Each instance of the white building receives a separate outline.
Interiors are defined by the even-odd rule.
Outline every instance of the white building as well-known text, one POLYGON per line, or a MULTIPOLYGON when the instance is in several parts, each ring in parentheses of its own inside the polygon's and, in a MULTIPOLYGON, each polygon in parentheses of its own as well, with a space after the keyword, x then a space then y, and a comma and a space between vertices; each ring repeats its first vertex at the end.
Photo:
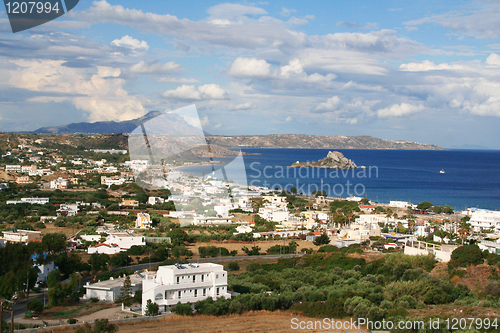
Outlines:
MULTIPOLYGON (((122 287, 124 283, 125 277, 115 278, 111 277, 110 279, 105 281, 101 281, 91 284, 89 282, 83 287, 87 290, 84 296, 83 299, 97 298, 104 301, 113 301, 117 300, 120 296, 122 287)), ((138 273, 130 275, 131 285, 131 290, 132 296, 136 290, 141 289, 142 285, 142 281, 147 273, 138 273)))
POLYGON ((88 248, 88 254, 98 253, 111 254, 115 254, 130 249, 133 245, 142 246, 146 245, 144 236, 137 236, 131 233, 127 232, 114 232, 109 234, 104 242, 88 248))
POLYGON ((106 176, 101 176, 101 184, 108 186, 115 185, 121 185, 125 182, 125 178, 117 176, 108 177, 106 176))
POLYGON ((68 185, 68 180, 60 177, 59 178, 54 180, 50 181, 50 188, 53 189, 66 189, 68 185))
POLYGON ((19 200, 10 200, 6 201, 6 204, 10 204, 27 203, 34 204, 43 205, 49 202, 50 199, 48 198, 41 198, 35 197, 37 198, 22 198, 19 200))
POLYGON ((500 212, 498 211, 481 210, 477 210, 472 213, 471 218, 469 222, 474 231, 480 231, 493 228, 495 233, 500 232, 500 212))
POLYGON ((148 204, 152 205, 159 204, 163 204, 165 201, 165 199, 160 197, 149 197, 148 200, 148 204))
POLYGON ((143 228, 143 229, 152 227, 152 222, 149 214, 148 213, 144 213, 140 212, 137 215, 136 224, 136 228, 143 228))
POLYGON ((286 210, 280 210, 273 208, 259 208, 259 209, 258 213, 260 217, 269 221, 278 222, 287 221, 288 219, 288 211, 286 210))
POLYGON ((400 208, 404 209, 409 208, 416 208, 416 205, 412 204, 408 202, 402 201, 395 201, 391 200, 389 203, 389 206, 392 207, 400 208))
POLYGON ((142 311, 145 315, 147 301, 150 300, 160 306, 160 312, 167 312, 167 307, 174 306, 179 302, 193 304, 198 301, 211 297, 215 299, 219 297, 224 297, 228 300, 231 296, 227 289, 227 273, 221 265, 210 263, 202 263, 198 264, 160 266, 155 279, 143 279, 142 311))
POLYGON ((28 242, 35 241, 40 241, 42 237, 41 236, 41 231, 19 230, 14 229, 10 231, 3 231, 3 237, 6 242, 14 242, 23 243, 27 244, 28 242))
POLYGON ((10 172, 21 172, 21 165, 6 165, 5 167, 5 171, 10 172))

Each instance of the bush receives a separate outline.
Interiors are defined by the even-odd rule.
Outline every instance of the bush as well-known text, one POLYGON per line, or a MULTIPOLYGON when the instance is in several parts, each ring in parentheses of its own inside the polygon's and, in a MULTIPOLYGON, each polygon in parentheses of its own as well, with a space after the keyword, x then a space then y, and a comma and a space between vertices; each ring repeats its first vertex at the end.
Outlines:
POLYGON ((173 307, 172 312, 179 314, 177 315, 188 316, 193 315, 193 311, 192 306, 190 302, 183 304, 180 302, 178 302, 174 308, 173 307))
POLYGON ((67 323, 70 324, 75 324, 77 323, 77 319, 73 318, 71 318, 67 320, 67 323))
POLYGON ((477 265, 482 263, 483 259, 482 252, 478 246, 474 244, 475 245, 466 245, 459 247, 452 252, 451 259, 459 266, 465 267, 469 265, 477 265))
POLYGON ((40 314, 43 310, 44 306, 42 302, 42 301, 37 298, 33 298, 28 301, 27 306, 28 310, 36 314, 40 314))
POLYGON ((89 298, 91 299, 89 300, 91 303, 95 303, 99 302, 99 298, 95 297, 91 297, 93 298, 89 298))
POLYGON ((230 262, 229 262, 228 266, 228 270, 233 271, 239 271, 240 269, 240 267, 238 263, 234 261, 230 262))

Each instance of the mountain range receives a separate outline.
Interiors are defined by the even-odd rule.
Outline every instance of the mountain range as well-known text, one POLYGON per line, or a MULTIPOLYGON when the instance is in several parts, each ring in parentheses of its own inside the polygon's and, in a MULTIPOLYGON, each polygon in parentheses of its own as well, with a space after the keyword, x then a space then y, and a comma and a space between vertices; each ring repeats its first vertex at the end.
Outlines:
MULTIPOLYGON (((439 146, 399 140, 389 140, 376 138, 369 136, 327 136, 296 134, 247 135, 211 135, 205 132, 205 136, 210 143, 229 148, 293 148, 316 149, 392 149, 415 150, 443 150, 439 146)), ((41 127, 32 133, 45 134, 97 134, 130 133, 141 124, 163 113, 159 111, 151 111, 145 115, 136 119, 121 122, 111 121, 72 123, 68 125, 47 127, 41 127)))

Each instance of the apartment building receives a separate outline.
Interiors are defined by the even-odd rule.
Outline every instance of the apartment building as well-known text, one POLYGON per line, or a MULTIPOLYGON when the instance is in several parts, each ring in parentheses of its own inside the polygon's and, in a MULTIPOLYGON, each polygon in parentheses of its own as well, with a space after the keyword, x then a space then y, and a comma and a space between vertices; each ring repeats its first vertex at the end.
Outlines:
POLYGON ((143 279, 142 310, 145 314, 147 301, 150 300, 154 303, 158 304, 161 312, 166 312, 169 306, 175 306, 178 302, 195 304, 195 302, 211 297, 215 299, 219 297, 224 297, 228 300, 231 296, 227 289, 227 274, 222 265, 211 263, 202 263, 198 264, 179 264, 159 267, 156 277, 153 279, 143 279))

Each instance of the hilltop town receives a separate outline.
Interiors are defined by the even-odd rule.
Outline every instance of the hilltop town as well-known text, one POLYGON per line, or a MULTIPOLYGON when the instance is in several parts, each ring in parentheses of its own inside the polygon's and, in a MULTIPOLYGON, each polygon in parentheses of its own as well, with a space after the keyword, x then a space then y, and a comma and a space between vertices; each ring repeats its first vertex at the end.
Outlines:
POLYGON ((86 319, 81 303, 87 305, 85 314, 96 313, 95 318, 137 317, 170 314, 184 315, 196 312, 208 315, 240 314, 250 310, 291 310, 310 316, 321 314, 327 316, 384 318, 398 311, 405 316, 422 316, 422 311, 433 306, 451 304, 468 307, 480 301, 496 314, 498 303, 498 254, 500 250, 500 213, 471 207, 463 212, 456 212, 450 206, 438 206, 426 201, 417 204, 401 201, 377 203, 361 197, 331 198, 320 192, 309 195, 254 186, 244 186, 209 175, 197 177, 184 174, 177 168, 192 165, 194 161, 178 161, 178 165, 166 165, 168 176, 153 168, 148 160, 129 160, 125 140, 119 135, 61 135, 1 134, 0 211, 2 237, 0 241, 0 297, 12 301, 17 325, 53 325, 61 321, 54 313, 64 305, 78 310, 67 316, 68 324, 86 319), (471 266, 480 270, 483 277, 472 279, 471 266), (303 282, 296 269, 309 278, 303 282), (149 177, 137 177, 147 172, 149 177), (319 309, 320 302, 328 304, 319 309))

